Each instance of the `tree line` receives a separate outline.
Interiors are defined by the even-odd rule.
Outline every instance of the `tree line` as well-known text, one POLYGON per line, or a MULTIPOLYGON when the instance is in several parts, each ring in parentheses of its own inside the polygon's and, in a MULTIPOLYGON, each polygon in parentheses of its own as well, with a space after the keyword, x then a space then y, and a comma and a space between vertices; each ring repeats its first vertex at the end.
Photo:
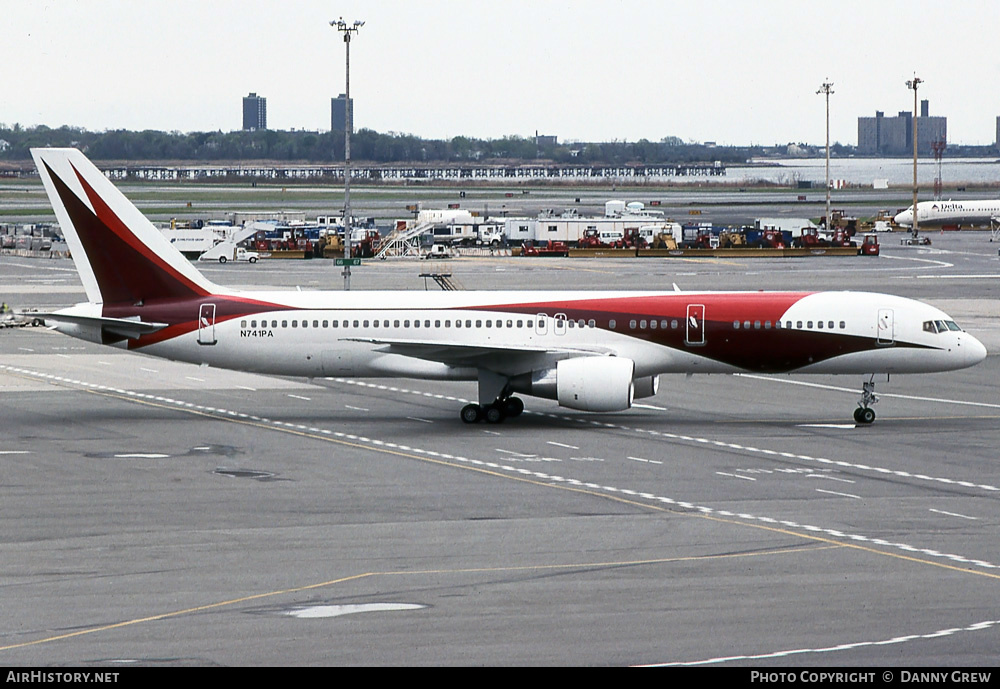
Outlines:
MULTIPOLYGON (((57 128, 8 126, 0 124, 0 160, 13 163, 31 160, 29 150, 34 147, 78 147, 94 160, 115 161, 247 161, 257 160, 318 163, 338 163, 344 160, 344 137, 342 132, 319 132, 266 130, 221 132, 177 132, 117 130, 98 132, 67 126, 57 128)), ((734 163, 767 153, 764 147, 721 147, 685 142, 676 137, 666 137, 657 142, 648 140, 599 142, 537 143, 534 137, 510 136, 494 139, 482 139, 460 136, 449 139, 425 139, 409 134, 361 129, 351 136, 352 161, 360 163, 479 163, 519 161, 550 161, 562 164, 663 164, 715 162, 734 163)))

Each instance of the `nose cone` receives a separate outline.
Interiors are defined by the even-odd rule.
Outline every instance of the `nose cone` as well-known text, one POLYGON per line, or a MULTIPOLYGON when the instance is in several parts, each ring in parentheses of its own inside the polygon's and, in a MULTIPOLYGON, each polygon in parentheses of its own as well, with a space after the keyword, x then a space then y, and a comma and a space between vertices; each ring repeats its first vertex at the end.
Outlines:
POLYGON ((988 353, 985 346, 977 339, 967 333, 962 333, 958 345, 958 350, 962 358, 965 367, 971 367, 983 361, 986 357, 988 353))
POLYGON ((894 217, 894 221, 897 225, 908 226, 912 225, 912 213, 909 209, 901 212, 894 217))

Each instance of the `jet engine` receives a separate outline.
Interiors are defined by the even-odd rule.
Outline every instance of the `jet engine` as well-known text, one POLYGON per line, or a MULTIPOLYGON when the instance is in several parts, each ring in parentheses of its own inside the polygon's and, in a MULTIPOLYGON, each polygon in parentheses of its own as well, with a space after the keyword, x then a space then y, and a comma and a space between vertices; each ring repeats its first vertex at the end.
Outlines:
MULTIPOLYGON (((634 394, 633 376, 634 372, 634 362, 628 358, 600 356, 586 356, 558 361, 555 367, 512 378, 510 382, 513 391, 534 396, 557 400, 560 406, 583 411, 602 412, 622 411, 631 407, 634 394)), ((656 386, 650 381, 651 388, 656 386)))

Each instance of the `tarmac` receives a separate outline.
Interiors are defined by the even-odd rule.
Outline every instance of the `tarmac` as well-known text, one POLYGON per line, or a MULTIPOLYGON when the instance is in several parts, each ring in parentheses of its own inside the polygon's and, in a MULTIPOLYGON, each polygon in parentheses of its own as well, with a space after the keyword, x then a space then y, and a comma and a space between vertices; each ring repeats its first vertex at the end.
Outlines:
MULTIPOLYGON (((861 376, 663 376, 659 394, 620 414, 585 414, 526 397, 527 412, 500 425, 465 426, 457 414, 476 386, 423 381, 271 378, 165 361, 73 340, 42 328, 0 330, 0 511, 4 525, 0 566, 0 661, 9 666, 591 665, 864 666, 872 667, 987 666, 1000 662, 1000 559, 995 532, 1000 516, 1000 399, 996 386, 1000 357, 959 372, 878 379, 879 418, 868 428, 850 422, 863 382, 861 376)), ((1000 261, 987 233, 932 233, 932 247, 906 247, 884 234, 881 257, 607 259, 460 258, 435 265, 469 289, 535 288, 632 289, 845 289, 886 292, 928 301, 946 311, 994 352, 1000 352, 1000 261)), ((0 293, 10 305, 52 308, 84 300, 71 261, 1 258, 0 293)), ((341 289, 342 278, 329 260, 198 267, 212 280, 230 286, 341 289)), ((427 261, 370 262, 353 271, 353 289, 423 289, 427 261)))

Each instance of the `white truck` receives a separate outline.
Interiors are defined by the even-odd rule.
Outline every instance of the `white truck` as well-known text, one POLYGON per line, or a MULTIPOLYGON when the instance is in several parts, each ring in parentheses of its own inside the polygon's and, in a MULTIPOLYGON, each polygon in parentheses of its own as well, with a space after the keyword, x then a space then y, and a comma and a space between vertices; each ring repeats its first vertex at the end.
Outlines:
POLYGON ((256 263, 259 258, 259 253, 236 246, 230 242, 224 241, 204 253, 199 257, 199 261, 217 261, 223 265, 229 261, 256 263))

